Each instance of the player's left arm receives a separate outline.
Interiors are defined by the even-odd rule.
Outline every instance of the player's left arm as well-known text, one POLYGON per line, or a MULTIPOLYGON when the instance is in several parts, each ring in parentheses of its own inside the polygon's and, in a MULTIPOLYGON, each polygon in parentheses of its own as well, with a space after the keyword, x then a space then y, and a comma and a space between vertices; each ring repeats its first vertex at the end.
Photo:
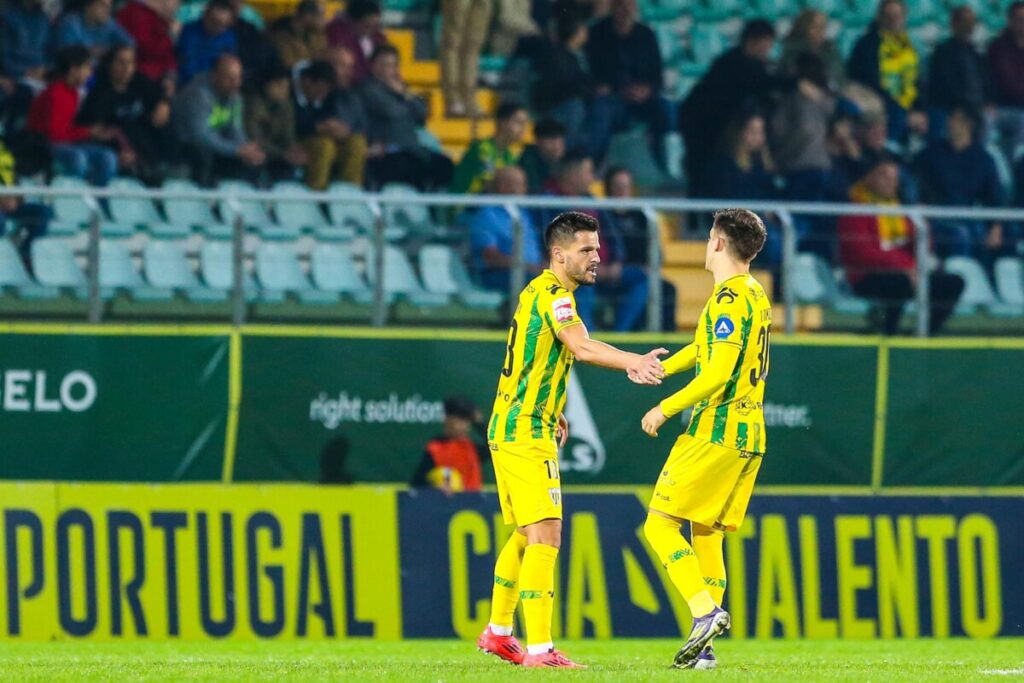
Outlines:
POLYGON ((653 438, 657 436, 658 429, 671 417, 713 395, 724 387, 733 373, 740 354, 740 347, 730 343, 719 343, 714 345, 714 351, 709 363, 702 367, 702 372, 681 390, 670 396, 649 411, 642 419, 642 430, 653 438))

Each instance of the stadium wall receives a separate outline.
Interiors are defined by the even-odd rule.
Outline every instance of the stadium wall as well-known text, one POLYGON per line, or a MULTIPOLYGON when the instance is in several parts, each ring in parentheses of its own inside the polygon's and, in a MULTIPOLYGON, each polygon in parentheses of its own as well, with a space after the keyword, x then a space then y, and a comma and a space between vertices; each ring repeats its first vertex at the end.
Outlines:
MULTIPOLYGON (((425 442, 439 431, 445 396, 467 394, 487 413, 504 349, 502 334, 443 331, 278 327, 2 325, 0 331, 0 431, 4 436, 0 480, 316 482, 324 459, 340 459, 357 482, 405 482, 415 470, 425 442)), ((759 483, 774 486, 840 486, 874 490, 905 487, 1024 487, 1024 442, 1019 438, 1024 389, 1016 371, 1024 359, 1024 340, 906 340, 844 336, 784 337, 773 338, 772 369, 765 408, 770 445, 759 483)), ((567 410, 573 435, 562 455, 563 477, 568 484, 646 484, 655 478, 670 442, 645 438, 637 426, 641 415, 682 378, 655 390, 630 384, 620 374, 580 365, 573 373, 567 410)), ((635 351, 662 345, 675 349, 690 341, 683 335, 608 337, 635 351)))
MULTIPOLYGON (((11 641, 63 640, 141 640, 474 637, 486 623, 494 556, 510 529, 501 525, 494 496, 362 486, 174 484, 170 485, 34 483, 0 483, 0 639, 11 641)), ((725 544, 729 585, 726 605, 733 615, 732 638, 854 638, 1024 635, 1024 596, 1015 579, 1024 557, 1024 537, 1018 532, 1024 504, 1020 496, 935 495, 927 491, 919 495, 755 495, 746 524, 725 544)), ((585 487, 567 490, 565 531, 556 586, 555 637, 678 637, 689 630, 689 613, 641 537, 647 490, 585 487)))

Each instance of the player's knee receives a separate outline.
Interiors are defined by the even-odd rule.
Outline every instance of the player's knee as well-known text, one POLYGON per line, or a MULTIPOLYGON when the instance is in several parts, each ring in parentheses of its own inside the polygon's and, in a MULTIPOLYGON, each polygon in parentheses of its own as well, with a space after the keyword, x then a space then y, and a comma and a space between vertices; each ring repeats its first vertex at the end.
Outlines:
POLYGON ((551 546, 556 548, 560 547, 562 527, 562 521, 555 519, 547 519, 525 527, 528 545, 533 544, 542 544, 551 546))
POLYGON ((679 525, 673 520, 655 513, 649 512, 644 525, 644 534, 649 543, 654 545, 660 533, 663 533, 666 528, 674 525, 678 528, 679 525))

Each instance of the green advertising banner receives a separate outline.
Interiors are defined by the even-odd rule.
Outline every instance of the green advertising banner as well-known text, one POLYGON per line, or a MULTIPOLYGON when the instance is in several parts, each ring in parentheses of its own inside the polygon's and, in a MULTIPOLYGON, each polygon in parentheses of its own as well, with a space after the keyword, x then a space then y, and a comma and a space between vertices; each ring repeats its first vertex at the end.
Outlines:
MULTIPOLYGON (((470 341, 428 338, 395 339, 278 337, 244 335, 243 342, 244 373, 235 479, 247 481, 316 481, 323 467, 338 469, 338 461, 355 481, 407 482, 418 464, 426 442, 441 432, 444 398, 461 394, 474 400, 487 417, 504 351, 502 341, 470 341)), ((773 346, 772 372, 765 409, 770 433, 769 451, 761 474, 764 483, 870 485, 877 349, 871 346, 817 347, 778 345, 773 346), (845 379, 851 373, 868 380, 851 386, 845 379)), ((659 388, 635 386, 621 373, 577 364, 568 389, 567 415, 572 435, 560 459, 566 483, 652 483, 688 415, 653 440, 640 431, 640 417, 665 396, 683 387, 690 374, 674 377, 659 388)), ((626 344, 624 349, 647 351, 652 345, 626 344)), ((679 349, 683 342, 677 338, 671 349, 679 349)))
POLYGON ((73 334, 0 334, 0 453, 0 479, 55 479, 89 481, 157 481, 220 480, 223 464, 228 393, 228 336, 73 334))
POLYGON ((1019 348, 894 348, 890 350, 890 370, 883 484, 890 486, 1024 486, 1024 384, 1021 380, 1021 370, 1024 366, 1024 352, 1019 348))

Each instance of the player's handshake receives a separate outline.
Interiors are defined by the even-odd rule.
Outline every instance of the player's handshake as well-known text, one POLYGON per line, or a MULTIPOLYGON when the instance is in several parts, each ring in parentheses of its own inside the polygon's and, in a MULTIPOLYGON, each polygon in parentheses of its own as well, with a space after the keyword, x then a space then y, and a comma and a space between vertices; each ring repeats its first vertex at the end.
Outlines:
POLYGON ((669 353, 668 349, 658 348, 638 357, 626 370, 628 378, 635 383, 645 385, 659 385, 666 374, 664 368, 658 358, 669 353))

